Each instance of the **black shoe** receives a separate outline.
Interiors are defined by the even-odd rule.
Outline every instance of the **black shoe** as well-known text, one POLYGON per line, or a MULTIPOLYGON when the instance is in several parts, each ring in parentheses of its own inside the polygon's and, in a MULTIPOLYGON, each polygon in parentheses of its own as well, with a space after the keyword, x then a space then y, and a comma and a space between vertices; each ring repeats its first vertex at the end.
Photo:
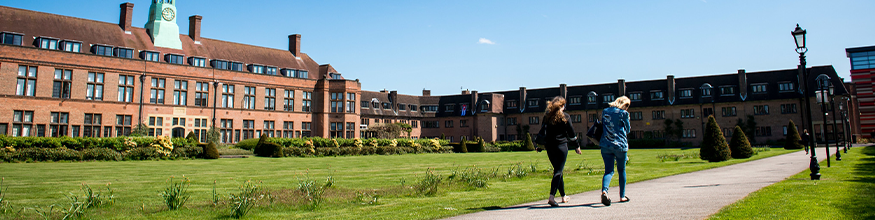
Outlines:
POLYGON ((601 200, 602 204, 606 206, 610 206, 611 205, 611 201, 606 194, 602 194, 601 196, 601 200))

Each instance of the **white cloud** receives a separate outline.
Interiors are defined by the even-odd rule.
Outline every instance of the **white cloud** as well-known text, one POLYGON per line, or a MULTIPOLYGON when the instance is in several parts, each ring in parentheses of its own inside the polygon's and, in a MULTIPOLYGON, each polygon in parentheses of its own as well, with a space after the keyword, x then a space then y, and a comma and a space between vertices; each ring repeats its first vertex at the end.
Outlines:
POLYGON ((488 39, 484 38, 480 38, 478 42, 480 44, 488 44, 493 45, 496 43, 488 39))

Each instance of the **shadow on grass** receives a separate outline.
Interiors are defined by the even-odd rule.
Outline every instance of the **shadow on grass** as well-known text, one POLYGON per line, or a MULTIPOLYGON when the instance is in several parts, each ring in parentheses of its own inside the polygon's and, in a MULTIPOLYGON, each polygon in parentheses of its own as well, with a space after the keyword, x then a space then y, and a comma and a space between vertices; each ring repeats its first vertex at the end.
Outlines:
POLYGON ((861 162, 856 164, 852 169, 853 177, 849 181, 854 183, 851 187, 856 193, 852 194, 853 197, 848 199, 841 208, 848 214, 850 214, 856 218, 865 219, 871 219, 875 218, 875 203, 870 202, 875 200, 875 195, 866 192, 870 192, 875 191, 875 146, 867 146, 860 151, 864 156, 859 159, 861 162))
POLYGON ((503 210, 526 209, 556 209, 569 208, 584 207, 597 208, 601 208, 606 207, 597 203, 589 203, 587 204, 565 205, 561 205, 556 207, 552 207, 547 204, 527 205, 512 206, 508 207, 491 206, 475 208, 470 208, 466 210, 482 211, 503 210))

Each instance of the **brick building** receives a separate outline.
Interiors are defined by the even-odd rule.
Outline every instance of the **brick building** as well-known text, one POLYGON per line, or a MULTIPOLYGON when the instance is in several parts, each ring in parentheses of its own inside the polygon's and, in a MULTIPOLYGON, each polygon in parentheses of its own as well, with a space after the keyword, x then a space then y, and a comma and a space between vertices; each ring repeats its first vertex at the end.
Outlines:
POLYGON ((852 82, 856 89, 855 90, 857 96, 853 99, 859 107, 859 114, 860 122, 859 127, 864 138, 875 138, 875 94, 873 94, 873 84, 873 77, 875 77, 875 46, 867 46, 865 47, 846 48, 846 52, 851 64, 851 74, 852 82))

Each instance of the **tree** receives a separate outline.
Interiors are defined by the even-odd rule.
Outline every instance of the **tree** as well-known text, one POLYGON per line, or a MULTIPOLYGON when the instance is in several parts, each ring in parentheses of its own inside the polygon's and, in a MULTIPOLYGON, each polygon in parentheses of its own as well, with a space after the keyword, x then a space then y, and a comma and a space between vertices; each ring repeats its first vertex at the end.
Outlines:
POLYGON ((481 152, 485 152, 487 151, 486 148, 485 143, 482 137, 478 137, 477 140, 478 140, 479 150, 477 151, 481 152))
POLYGON ((681 141, 680 140, 683 136, 684 127, 683 123, 684 124, 680 119, 676 119, 674 122, 675 126, 674 133, 675 136, 677 141, 681 141))
POLYGON ((204 158, 207 159, 219 159, 220 155, 218 151, 217 152, 217 147, 215 143, 216 142, 209 142, 204 148, 204 158))
POLYGON ((757 123, 753 115, 747 115, 747 119, 744 125, 743 129, 744 131, 751 143, 756 143, 756 138, 755 138, 757 123))
POLYGON ((532 141, 531 135, 527 133, 525 135, 525 146, 528 151, 534 151, 535 149, 534 145, 532 141))
POLYGON ((732 137, 730 141, 730 145, 731 157, 737 159, 750 158, 754 153, 748 140, 746 136, 740 126, 736 126, 733 133, 732 137))
POLYGON ((731 158, 730 149, 716 120, 713 116, 709 116, 706 126, 703 138, 703 141, 700 147, 700 159, 707 160, 710 162, 718 162, 727 160, 731 158))
POLYGON ((411 138, 412 126, 408 124, 404 123, 401 123, 399 122, 394 124, 398 125, 401 129, 401 131, 403 131, 407 133, 407 138, 411 138))
POLYGON ((671 119, 665 119, 664 122, 664 135, 666 142, 667 145, 669 141, 670 142, 671 142, 675 135, 675 130, 672 126, 673 122, 671 119))
POLYGON ((136 137, 139 136, 146 136, 148 135, 149 127, 142 123, 139 123, 131 132, 130 136, 136 137))
POLYGON ((800 143, 801 139, 795 124, 791 119, 789 122, 787 134, 785 138, 785 144, 784 148, 787 149, 802 149, 803 145, 800 143))
POLYGON ((446 139, 445 134, 442 133, 440 137, 441 140, 445 140, 446 139))
POLYGON ((206 139, 207 143, 218 143, 220 138, 220 133, 218 129, 214 126, 213 126, 207 131, 207 135, 206 139))
POLYGON ((467 147, 466 141, 467 143, 466 137, 463 136, 460 142, 459 147, 460 147, 459 152, 463 153, 467 153, 468 152, 467 147))

